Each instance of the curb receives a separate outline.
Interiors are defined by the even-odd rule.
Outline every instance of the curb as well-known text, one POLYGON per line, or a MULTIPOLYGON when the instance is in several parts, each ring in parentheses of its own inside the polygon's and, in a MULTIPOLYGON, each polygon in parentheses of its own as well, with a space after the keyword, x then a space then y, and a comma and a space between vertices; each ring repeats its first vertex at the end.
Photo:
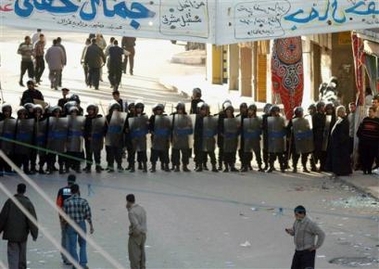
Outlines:
POLYGON ((348 186, 351 187, 355 188, 358 191, 365 194, 366 195, 375 200, 379 202, 379 194, 375 194, 371 192, 369 188, 360 186, 343 178, 340 178, 339 176, 338 180, 342 182, 348 186))

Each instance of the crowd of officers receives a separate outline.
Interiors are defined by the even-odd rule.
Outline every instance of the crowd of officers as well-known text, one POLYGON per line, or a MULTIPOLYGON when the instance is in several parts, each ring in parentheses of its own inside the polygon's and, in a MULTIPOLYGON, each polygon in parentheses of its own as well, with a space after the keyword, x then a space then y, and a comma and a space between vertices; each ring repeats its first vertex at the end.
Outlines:
MULTIPOLYGON (((147 172, 147 151, 150 147, 150 172, 156 172, 158 160, 163 171, 189 172, 189 160, 194 155, 195 171, 200 172, 208 169, 208 158, 211 165, 209 169, 214 172, 232 172, 253 170, 252 166, 253 154, 259 171, 271 172, 275 170, 274 162, 278 159, 281 173, 289 168, 289 160, 292 159, 292 171, 296 173, 299 157, 304 173, 324 171, 327 156, 328 142, 336 117, 333 105, 320 102, 309 107, 307 116, 301 107, 295 108, 293 118, 287 123, 280 113, 280 108, 276 105, 266 104, 263 110, 263 115, 258 115, 256 104, 240 103, 239 114, 235 116, 235 109, 230 101, 225 101, 220 112, 211 116, 209 106, 199 98, 194 98, 191 103, 191 112, 187 115, 185 103, 181 102, 176 104, 175 111, 169 115, 165 114, 164 104, 156 104, 152 109, 152 113, 150 117, 144 112, 145 106, 143 102, 138 100, 125 106, 120 102, 114 100, 110 103, 105 116, 101 115, 97 104, 89 104, 84 111, 80 106, 79 97, 70 99, 62 106, 51 106, 45 109, 39 104, 28 103, 17 109, 17 118, 12 118, 12 107, 8 104, 2 104, 0 118, 1 148, 6 155, 27 174, 50 174, 57 171, 61 174, 71 171, 81 173, 81 162, 85 162, 84 172, 90 172, 93 166, 98 173, 103 171, 101 160, 101 153, 104 147, 106 155, 106 170, 110 172, 119 171, 128 170, 133 173, 137 169, 147 172), (241 167, 236 169, 236 156, 240 159, 241 167), (122 164, 124 157, 129 165, 124 169, 122 164)), ((13 171, 5 161, 0 160, 0 174, 13 171)))

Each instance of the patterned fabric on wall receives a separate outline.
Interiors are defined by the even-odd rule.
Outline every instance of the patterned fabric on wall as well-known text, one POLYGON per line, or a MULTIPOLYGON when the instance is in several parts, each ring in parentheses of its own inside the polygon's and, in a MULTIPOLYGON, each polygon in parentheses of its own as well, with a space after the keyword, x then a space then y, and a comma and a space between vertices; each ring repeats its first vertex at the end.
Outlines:
POLYGON ((351 39, 352 37, 352 48, 354 59, 355 76, 357 96, 358 96, 357 101, 357 105, 362 105, 364 101, 364 66, 365 56, 363 48, 363 42, 361 38, 359 38, 355 32, 352 32, 351 39))
POLYGON ((285 115, 288 120, 292 118, 294 107, 301 106, 303 95, 303 89, 304 81, 302 53, 302 42, 301 37, 293 37, 289 38, 277 39, 273 42, 271 65, 272 87, 273 95, 279 95, 284 107, 284 111, 285 115))

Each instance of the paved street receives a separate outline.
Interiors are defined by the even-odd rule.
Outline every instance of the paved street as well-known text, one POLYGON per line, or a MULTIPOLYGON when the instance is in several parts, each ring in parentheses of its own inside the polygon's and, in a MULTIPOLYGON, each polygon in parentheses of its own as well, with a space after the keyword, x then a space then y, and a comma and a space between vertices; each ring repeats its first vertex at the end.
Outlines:
MULTIPOLYGON (((247 173, 202 173, 166 172, 158 170, 155 174, 136 172, 89 174, 81 173, 76 176, 81 188, 81 195, 88 200, 92 208, 95 233, 90 237, 126 268, 130 265, 127 256, 127 235, 129 223, 125 206, 125 194, 134 193, 138 202, 147 210, 148 225, 147 246, 147 268, 213 268, 289 268, 294 250, 293 239, 284 232, 284 228, 290 227, 294 221, 293 208, 301 203, 307 208, 309 217, 317 221, 326 234, 326 241, 317 253, 316 268, 379 268, 379 238, 378 234, 379 206, 377 201, 338 180, 331 180, 327 174, 282 173, 276 172, 269 174, 257 172, 254 160, 254 171, 247 173)), ((172 56, 184 51, 183 46, 173 45, 167 40, 137 40, 135 76, 124 75, 121 96, 128 100, 143 99, 148 106, 146 113, 150 114, 150 105, 159 102, 166 103, 166 111, 171 113, 170 106, 184 97, 161 86, 159 82, 162 78, 189 76, 200 77, 205 74, 204 66, 189 66, 169 63, 172 56)), ((85 37, 81 34, 47 32, 49 46, 53 36, 61 36, 69 54, 68 64, 63 73, 63 86, 70 88, 72 93, 79 93, 85 109, 87 104, 93 102, 107 106, 112 90, 106 82, 106 71, 99 92, 85 87, 79 57, 85 37)), ((23 90, 18 84, 20 58, 16 53, 18 44, 28 32, 20 30, 0 28, 1 78, 4 99, 16 106, 23 90)), ((59 252, 42 233, 37 241, 28 240, 28 268, 33 269, 71 268, 62 264, 59 252)), ((28 186, 26 193, 35 204, 40 225, 60 241, 60 231, 57 214, 40 196, 35 190, 28 186)), ((32 179, 53 201, 59 188, 65 185, 67 175, 31 175, 32 179)), ((89 269, 113 268, 95 249, 88 246, 89 269)), ((46 69, 40 89, 50 104, 54 104, 61 93, 50 89, 46 69)), ((1 183, 14 194, 17 184, 23 181, 20 177, 8 175, 0 179, 1 183)), ((6 241, 0 241, 0 263, 6 264, 6 241)), ((0 190, 0 206, 8 199, 0 190)))

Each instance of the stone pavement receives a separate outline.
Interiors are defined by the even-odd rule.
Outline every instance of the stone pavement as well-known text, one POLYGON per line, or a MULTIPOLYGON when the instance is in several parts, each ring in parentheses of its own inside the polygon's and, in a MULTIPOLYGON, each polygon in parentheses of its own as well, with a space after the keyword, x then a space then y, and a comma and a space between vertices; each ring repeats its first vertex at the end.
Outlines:
MULTIPOLYGON (((253 102, 252 98, 240 96, 238 91, 233 91, 229 92, 226 85, 215 85, 206 80, 205 74, 201 75, 197 74, 198 75, 187 75, 179 76, 161 77, 159 81, 162 85, 169 89, 177 92, 186 97, 190 98, 192 94, 192 89, 198 87, 202 89, 202 99, 209 103, 213 111, 220 107, 223 102, 227 99, 231 101, 235 107, 236 106, 243 102, 251 103, 253 102)), ((350 176, 343 176, 338 179, 379 200, 379 168, 377 174, 369 175, 363 175, 362 171, 356 171, 350 176)), ((190 53, 185 52, 174 55, 171 61, 176 61, 185 64, 201 63, 201 58, 204 56, 202 51, 193 51, 190 53)), ((263 104, 256 104, 260 107, 263 107, 263 104)))

